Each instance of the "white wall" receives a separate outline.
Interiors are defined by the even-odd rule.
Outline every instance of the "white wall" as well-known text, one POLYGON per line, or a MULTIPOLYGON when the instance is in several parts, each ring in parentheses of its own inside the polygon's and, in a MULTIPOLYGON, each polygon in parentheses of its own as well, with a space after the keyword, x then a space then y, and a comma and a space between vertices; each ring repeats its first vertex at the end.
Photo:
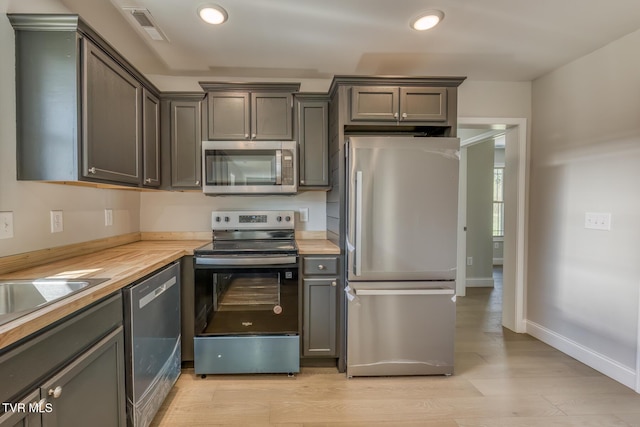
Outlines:
POLYGON ((296 196, 223 196, 213 197, 195 192, 150 192, 141 194, 141 231, 147 232, 176 231, 211 231, 211 210, 295 210, 296 230, 315 231, 326 231, 326 193, 322 191, 299 192, 296 196), (304 223, 300 222, 298 208, 309 208, 309 221, 304 223))
MULTIPOLYGON (((128 233, 139 230, 139 193, 130 191, 119 191, 20 181, 16 181, 16 120, 14 31, 5 14, 8 6, 6 0, 0 0, 0 55, 3 59, 0 63, 0 212, 13 212, 14 238, 0 240, 0 256, 4 256, 128 233), (64 231, 60 233, 50 234, 50 210, 63 210, 64 222, 64 231), (114 209, 114 226, 104 227, 104 208, 114 209)), ((61 12, 54 7, 45 10, 52 12, 61 12)))
POLYGON ((527 330, 628 385, 635 388, 638 339, 638 307, 640 271, 640 196, 640 77, 640 30, 552 72, 533 83, 533 111, 531 157, 528 263, 527 330), (584 229, 586 212, 608 212, 612 214, 612 231, 584 229))

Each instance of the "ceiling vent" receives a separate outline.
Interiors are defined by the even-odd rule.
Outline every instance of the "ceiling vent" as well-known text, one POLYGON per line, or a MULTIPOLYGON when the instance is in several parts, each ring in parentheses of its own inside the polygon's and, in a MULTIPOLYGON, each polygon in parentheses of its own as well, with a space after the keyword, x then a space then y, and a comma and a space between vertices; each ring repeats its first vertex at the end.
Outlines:
POLYGON ((152 40, 159 41, 169 41, 164 33, 157 25, 153 19, 148 9, 142 8, 123 7, 124 11, 135 20, 140 27, 152 40))

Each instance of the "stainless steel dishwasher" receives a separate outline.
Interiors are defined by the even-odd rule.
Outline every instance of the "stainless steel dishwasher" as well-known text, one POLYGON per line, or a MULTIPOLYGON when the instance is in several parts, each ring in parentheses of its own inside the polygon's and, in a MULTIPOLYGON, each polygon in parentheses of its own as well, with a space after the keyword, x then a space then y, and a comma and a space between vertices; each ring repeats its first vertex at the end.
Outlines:
POLYGON ((148 426, 171 389, 180 375, 181 356, 180 297, 180 263, 174 263, 147 278, 123 290, 125 315, 126 388, 127 398, 127 422, 129 426, 140 427, 148 426))

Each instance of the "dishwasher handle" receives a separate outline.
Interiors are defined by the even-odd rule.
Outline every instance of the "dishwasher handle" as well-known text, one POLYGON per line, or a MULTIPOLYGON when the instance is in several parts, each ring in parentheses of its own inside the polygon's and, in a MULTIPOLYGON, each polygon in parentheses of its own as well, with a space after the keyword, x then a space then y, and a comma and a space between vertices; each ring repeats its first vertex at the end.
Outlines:
POLYGON ((456 292, 452 289, 356 289, 355 294, 359 296, 408 296, 429 295, 452 295, 456 292))

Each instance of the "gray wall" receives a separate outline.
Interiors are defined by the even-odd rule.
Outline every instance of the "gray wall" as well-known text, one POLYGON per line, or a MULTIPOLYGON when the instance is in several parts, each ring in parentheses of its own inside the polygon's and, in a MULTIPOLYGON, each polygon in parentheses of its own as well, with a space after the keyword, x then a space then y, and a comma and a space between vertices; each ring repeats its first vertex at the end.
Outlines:
POLYGON ((492 284, 492 204, 493 182, 494 148, 494 143, 492 139, 467 147, 467 257, 473 257, 473 264, 466 266, 467 284, 472 286, 478 284, 487 286, 492 284))
POLYGON ((533 82, 533 113, 531 150, 527 304, 528 331, 591 362, 629 385, 637 374, 638 307, 640 270, 640 196, 640 55, 640 30, 554 71, 533 82), (610 212, 612 216, 611 232, 585 229, 585 212, 610 212))

